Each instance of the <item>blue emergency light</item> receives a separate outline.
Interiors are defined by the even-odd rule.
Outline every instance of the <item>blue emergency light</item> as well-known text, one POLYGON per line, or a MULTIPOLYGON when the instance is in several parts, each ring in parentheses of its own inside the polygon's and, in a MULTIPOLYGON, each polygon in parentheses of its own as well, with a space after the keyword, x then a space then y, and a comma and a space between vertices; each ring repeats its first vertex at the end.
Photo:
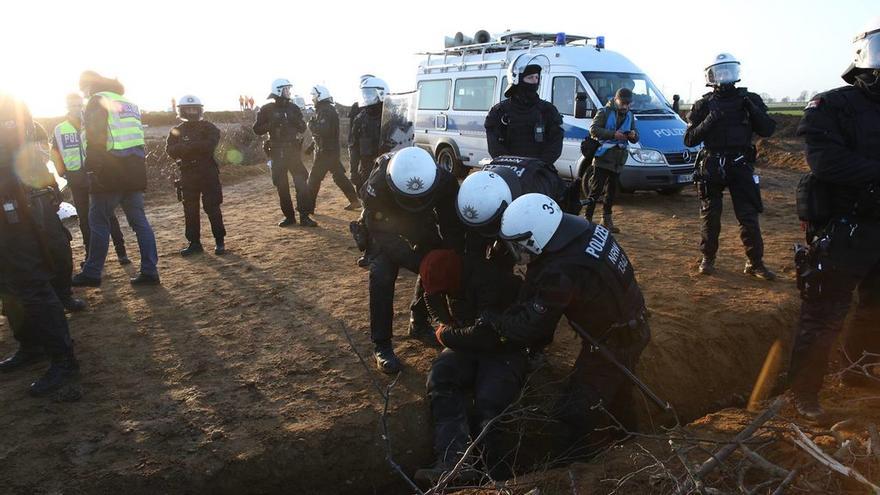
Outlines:
POLYGON ((565 46, 566 44, 566 35, 564 32, 560 32, 556 34, 556 36, 555 45, 560 46, 565 46))
POLYGON ((596 48, 599 49, 604 49, 605 47, 605 37, 603 36, 597 36, 596 41, 596 48))

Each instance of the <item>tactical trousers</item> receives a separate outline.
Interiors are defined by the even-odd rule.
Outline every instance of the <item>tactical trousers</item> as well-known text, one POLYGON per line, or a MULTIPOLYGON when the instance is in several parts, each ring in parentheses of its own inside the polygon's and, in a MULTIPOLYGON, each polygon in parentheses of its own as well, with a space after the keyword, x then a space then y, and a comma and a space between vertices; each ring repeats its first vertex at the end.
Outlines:
POLYGON ((28 352, 46 352, 53 362, 63 360, 73 355, 73 346, 63 306, 53 287, 46 281, 29 280, 16 282, 0 289, 4 315, 6 315, 14 337, 19 343, 21 350, 28 352))
MULTIPOLYGON (((880 353, 880 253, 880 223, 861 223, 854 231, 851 225, 845 225, 830 234, 831 239, 829 251, 815 260, 814 264, 821 262, 824 268, 818 272, 813 265, 813 274, 819 277, 811 281, 810 286, 801 291, 802 304, 791 356, 789 374, 790 386, 794 392, 807 396, 815 396, 821 389, 823 378, 828 368, 829 354, 842 328, 851 304, 853 291, 858 290, 858 303, 844 340, 843 347, 848 359, 855 363, 861 358, 863 352, 880 353)), ((876 362, 875 358, 867 362, 876 362)))
MULTIPOLYGON (((435 359, 427 379, 427 389, 434 425, 434 448, 437 459, 443 463, 456 463, 473 437, 477 436, 487 423, 500 414, 515 401, 522 388, 527 366, 527 357, 521 350, 492 353, 479 353, 453 350, 447 348, 435 359), (472 408, 476 417, 471 422, 468 413, 472 408), (478 429, 471 434, 471 423, 478 429), (468 395, 469 391, 473 391, 473 400, 468 395)), ((481 448, 486 466, 496 479, 502 479, 509 473, 514 451, 503 446, 497 426, 487 434, 481 448)))
POLYGON ((272 150, 272 180, 277 190, 281 209, 286 218, 295 218, 295 212, 290 193, 289 173, 293 178, 297 204, 295 209, 306 214, 311 214, 314 210, 313 198, 308 186, 308 173, 305 168, 300 157, 300 149, 296 147, 286 147, 272 150))
POLYGON ((753 176, 753 168, 747 164, 731 165, 724 166, 725 176, 723 181, 706 179, 697 185, 701 206, 700 212, 701 224, 701 236, 700 251, 706 259, 714 260, 719 246, 719 239, 723 206, 723 191, 726 187, 730 194, 735 216, 740 226, 740 237, 745 248, 747 258, 754 264, 762 263, 764 249, 758 215, 763 211, 759 187, 753 176))
POLYGON ((191 243, 200 244, 200 214, 199 210, 200 202, 209 220, 213 236, 216 242, 222 243, 226 235, 221 209, 223 199, 222 192, 222 186, 219 179, 219 171, 205 170, 203 174, 191 177, 182 176, 182 198, 185 221, 185 237, 191 243))
MULTIPOLYGON (((378 232, 371 232, 372 240, 370 247, 366 253, 370 260, 369 289, 370 320, 371 340, 377 347, 390 346, 393 333, 393 321, 395 284, 401 267, 417 274, 423 253, 415 251, 403 238, 394 234, 378 232)), ((418 283, 416 283, 412 306, 418 306, 420 297, 418 283)))
POLYGON ((53 260, 54 268, 54 275, 51 284, 58 297, 62 300, 67 300, 73 297, 71 282, 72 284, 73 266, 72 252, 70 243, 72 239, 70 232, 62 224, 59 228, 53 229, 53 232, 47 236, 47 242, 53 260))
MULTIPOLYGON (((91 230, 89 224, 89 216, 90 202, 88 185, 81 187, 71 186, 74 205, 77 211, 78 222, 80 227, 87 259, 88 257, 91 230)), ((110 219, 110 235, 118 258, 127 256, 123 235, 117 218, 114 214, 110 219)))
POLYGON ((336 152, 320 152, 316 153, 313 165, 308 177, 308 185, 313 197, 313 202, 316 203, 317 198, 321 183, 328 172, 332 175, 333 180, 346 197, 350 203, 358 203, 359 199, 352 183, 346 176, 338 151, 336 152))
POLYGON ((612 207, 616 197, 619 174, 603 168, 596 167, 589 180, 589 188, 588 201, 585 214, 592 222, 592 217, 594 213, 596 204, 604 191, 605 195, 603 202, 603 213, 609 216, 612 212, 612 207))
POLYGON ((357 191, 359 191, 368 178, 374 166, 377 156, 362 156, 357 165, 357 170, 353 168, 351 171, 352 181, 357 191))

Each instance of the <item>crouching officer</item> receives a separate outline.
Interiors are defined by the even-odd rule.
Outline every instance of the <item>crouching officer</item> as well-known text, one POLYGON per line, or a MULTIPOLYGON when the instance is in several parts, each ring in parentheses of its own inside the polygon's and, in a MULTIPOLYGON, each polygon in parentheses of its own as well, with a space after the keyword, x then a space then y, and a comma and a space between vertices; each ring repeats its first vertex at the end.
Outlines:
POLYGON ((269 134, 269 138, 266 147, 271 160, 272 179, 278 193, 281 209, 285 217, 278 225, 284 227, 296 224, 296 216, 290 193, 288 173, 293 176, 298 209, 300 213, 300 222, 301 226, 314 227, 318 224, 308 217, 314 211, 313 198, 308 187, 308 174, 301 160, 302 136, 306 129, 301 110, 291 99, 291 83, 286 79, 276 79, 272 84, 271 91, 268 97, 274 100, 261 107, 253 128, 257 135, 269 134))
POLYGON ((359 199, 353 185, 346 176, 340 157, 339 126, 339 116, 334 104, 333 98, 326 87, 319 85, 315 85, 310 92, 316 113, 308 123, 308 127, 312 133, 315 143, 315 152, 313 165, 308 178, 308 184, 315 203, 321 184, 328 171, 332 176, 334 181, 349 201, 349 205, 345 207, 346 211, 359 209, 359 199))
POLYGON ((599 140, 601 144, 594 154, 593 163, 593 171, 583 189, 587 192, 585 217, 592 222, 597 201, 604 191, 602 224, 615 234, 620 231, 613 225, 612 208, 616 195, 619 176, 629 155, 628 144, 639 142, 633 114, 630 108, 633 96, 632 91, 625 87, 617 90, 615 96, 597 114, 590 127, 590 136, 594 139, 599 140))
MULTIPOLYGON (((828 366, 829 354, 849 310, 853 291, 858 290, 858 303, 843 345, 847 358, 854 362, 863 359, 863 352, 880 353, 880 335, 876 326, 880 318, 880 133, 880 17, 854 40, 856 56, 842 77, 849 85, 817 95, 808 103, 797 132, 806 142, 806 158, 811 170, 799 185, 798 208, 801 219, 808 221, 809 250, 799 251, 796 261, 802 300, 801 313, 793 346, 789 374, 790 384, 799 413, 807 418, 821 421, 827 418, 817 399, 828 366)), ((876 379, 849 371, 842 376, 844 383, 850 385, 877 384, 876 379)), ((869 366, 877 361, 872 359, 861 363, 869 366)))
POLYGON ((36 396, 43 396, 75 380, 78 376, 79 366, 75 358, 64 309, 50 283, 55 269, 51 252, 53 244, 70 241, 59 219, 53 189, 54 179, 45 166, 45 157, 36 149, 33 122, 27 107, 8 96, 0 94, 0 218, 0 293, 4 311, 20 348, 14 355, 0 362, 0 371, 9 372, 25 367, 48 356, 51 364, 47 372, 30 386, 30 394, 36 396))
POLYGON ((213 124, 203 119, 203 106, 198 97, 191 95, 184 95, 178 103, 179 116, 184 122, 171 130, 166 141, 166 153, 177 162, 180 172, 180 178, 177 184, 179 197, 183 203, 185 223, 185 236, 190 244, 179 253, 183 256, 204 252, 200 237, 200 219, 199 210, 200 200, 209 220, 215 241, 215 254, 219 255, 226 254, 224 241, 226 234, 220 207, 223 199, 218 165, 214 157, 214 152, 220 140, 220 130, 213 124))
MULTIPOLYGON (((450 173, 438 168, 429 154, 420 148, 410 147, 380 157, 375 168, 361 190, 361 197, 364 207, 362 218, 370 238, 367 254, 369 262, 370 321, 371 339, 375 347, 375 356, 378 368, 385 373, 395 373, 401 370, 401 364, 392 347, 393 308, 395 283, 401 267, 418 274, 422 256, 433 248, 442 247, 460 250, 462 234, 455 211, 455 199, 458 192, 458 183, 450 173)), ((418 304, 419 292, 417 283, 414 307, 418 304)))
POLYGON ((706 85, 714 89, 696 102, 687 117, 688 125, 684 139, 685 145, 692 147, 704 142, 705 146, 698 159, 697 183, 701 207, 701 247, 702 257, 698 272, 707 275, 713 274, 721 226, 723 190, 727 187, 730 193, 735 215, 740 225, 740 235, 748 259, 743 272, 765 280, 774 280, 777 276, 763 264, 764 246, 757 215, 763 212, 758 176, 753 172, 757 152, 752 144, 752 133, 766 138, 773 134, 776 124, 767 113, 767 108, 760 97, 744 88, 735 88, 735 83, 740 81, 740 62, 730 54, 722 53, 705 70, 706 85))
MULTIPOLYGON (((484 319, 484 323, 465 328, 445 329, 437 333, 442 342, 453 348, 487 349, 499 343, 525 348, 550 339, 563 315, 574 325, 588 332, 628 369, 633 370, 650 337, 644 300, 629 259, 608 229, 577 216, 563 213, 555 201, 541 194, 525 194, 512 202, 503 212, 500 235, 520 264, 528 264, 525 281, 516 303, 499 316, 484 319)), ((585 342, 577 359, 570 379, 558 404, 557 415, 571 430, 572 451, 575 455, 586 454, 584 440, 603 419, 603 413, 592 408, 600 403, 628 428, 633 426, 631 395, 632 384, 623 372, 585 342)))

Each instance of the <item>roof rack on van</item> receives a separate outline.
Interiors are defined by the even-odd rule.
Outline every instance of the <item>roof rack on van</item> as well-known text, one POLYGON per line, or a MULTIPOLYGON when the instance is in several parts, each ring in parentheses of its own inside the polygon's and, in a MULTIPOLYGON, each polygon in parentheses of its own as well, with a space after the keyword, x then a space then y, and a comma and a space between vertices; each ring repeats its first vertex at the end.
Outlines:
POLYGON ((480 68, 495 65, 506 67, 511 61, 510 52, 524 50, 528 52, 535 48, 554 46, 588 46, 590 39, 599 41, 596 45, 598 49, 603 47, 603 37, 594 38, 580 35, 570 35, 559 33, 539 33, 524 31, 508 31, 489 42, 455 46, 446 48, 442 51, 432 52, 422 52, 416 54, 427 56, 427 59, 420 68, 426 73, 436 70, 445 70, 455 68, 462 70, 474 66, 480 68), (503 51, 505 55, 503 59, 486 59, 486 53, 498 53, 503 51), (443 55, 441 64, 431 65, 432 57, 443 55), (480 55, 478 60, 465 61, 465 55, 480 55), (461 58, 456 62, 449 62, 449 56, 461 58))

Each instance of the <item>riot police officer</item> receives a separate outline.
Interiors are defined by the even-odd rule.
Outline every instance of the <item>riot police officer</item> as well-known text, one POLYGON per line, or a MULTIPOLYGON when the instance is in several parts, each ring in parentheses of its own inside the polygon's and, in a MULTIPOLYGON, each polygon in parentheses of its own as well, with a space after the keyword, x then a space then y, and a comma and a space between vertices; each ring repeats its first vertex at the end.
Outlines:
POLYGON ((315 203, 323 179, 329 171, 335 183, 345 195, 349 202, 345 210, 355 210, 359 208, 359 199, 353 185, 346 176, 340 157, 339 126, 339 116, 334 104, 334 100, 327 88, 321 85, 312 86, 311 95, 316 114, 307 122, 315 143, 315 151, 313 165, 308 178, 308 184, 315 203))
POLYGON ((0 215, 0 292, 4 311, 20 348, 14 355, 0 362, 0 372, 10 372, 25 367, 48 356, 50 363, 48 371, 30 386, 30 393, 35 396, 43 396, 72 382, 77 378, 79 370, 63 307, 50 283, 55 271, 51 245, 60 241, 70 242, 56 213, 57 209, 56 197, 51 187, 55 181, 46 168, 45 156, 40 153, 35 144, 34 123, 26 106, 6 95, 0 94, 0 200, 3 206, 0 215))
MULTIPOLYGON (((853 291, 858 290, 858 304, 843 346, 848 359, 854 362, 861 360, 864 352, 880 353, 880 335, 877 331, 877 323, 880 319, 880 134, 880 18, 876 18, 855 40, 855 57, 842 76, 848 85, 817 95, 807 105, 796 133, 805 139, 807 159, 811 172, 799 185, 798 204, 799 216, 808 222, 808 252, 797 255, 798 283, 803 301, 788 374, 798 412, 808 418, 821 421, 827 418, 817 399, 828 364, 829 354, 849 310, 853 291)), ((843 375, 844 384, 863 385, 877 383, 868 376, 849 371, 843 375)), ((871 365, 877 361, 870 359, 862 364, 871 365)))
MULTIPOLYGON (((531 192, 516 199, 503 211, 500 235, 519 263, 528 265, 524 285, 516 302, 499 316, 484 315, 480 322, 470 327, 439 329, 438 337, 448 348, 484 351, 510 346, 524 348, 545 340, 554 333, 563 315, 574 325, 586 330, 623 365, 632 371, 650 338, 645 302, 629 258, 608 229, 577 216, 563 213, 558 204, 547 196, 531 192)), ((557 408, 558 417, 571 429, 572 453, 579 456, 585 446, 582 442, 602 420, 602 413, 592 408, 600 402, 625 426, 632 427, 631 383, 623 372, 600 355, 592 345, 585 343, 574 365, 574 369, 557 408)))
MULTIPOLYGON (((458 183, 450 173, 438 168, 429 154, 420 148, 410 147, 380 156, 376 166, 361 190, 361 197, 364 207, 362 218, 370 237, 366 257, 369 263, 370 329, 378 369, 386 373, 397 373, 401 368, 401 364, 392 347, 393 306, 395 283, 401 267, 418 274, 421 259, 427 252, 441 246, 461 251, 462 233, 455 211, 455 199, 458 192, 458 183)), ((417 283, 416 301, 420 296, 417 283)))
POLYGON ((309 216, 314 210, 313 199, 308 187, 308 174, 301 160, 302 134, 307 130, 301 110, 291 99, 291 82, 286 79, 276 79, 272 84, 270 93, 268 97, 274 100, 261 107, 253 128, 256 134, 263 135, 268 133, 269 137, 266 147, 271 160, 272 180, 278 192, 281 209, 285 217, 278 225, 284 227, 296 224, 295 210, 291 200, 288 173, 293 176, 297 202, 297 209, 300 213, 300 222, 302 226, 313 227, 318 225, 309 216))
POLYGON ((203 252, 200 234, 200 218, 199 211, 200 201, 208 217, 215 242, 215 254, 220 255, 225 254, 225 240, 226 232, 220 207, 223 200, 218 165, 213 155, 220 139, 220 130, 213 124, 203 119, 203 105, 199 98, 193 95, 183 95, 178 104, 179 116, 184 122, 172 129, 166 141, 166 151, 169 156, 177 161, 180 173, 180 178, 177 184, 179 197, 183 203, 185 224, 185 237, 190 244, 179 252, 183 257, 203 252))
POLYGON ((488 150, 493 158, 504 155, 537 158, 551 167, 561 155, 563 142, 562 118, 555 106, 551 103, 540 99, 538 93, 542 68, 541 64, 523 62, 518 59, 508 70, 508 87, 503 94, 508 97, 491 108, 485 120, 488 150))
POLYGON ((740 62, 729 53, 721 53, 705 70, 706 85, 712 87, 713 91, 704 95, 693 106, 687 117, 688 123, 684 141, 687 146, 697 146, 704 142, 705 147, 698 159, 697 183, 701 207, 701 247, 702 257, 698 272, 707 275, 713 274, 721 226, 723 189, 728 188, 740 229, 740 234, 748 259, 743 272, 765 280, 774 280, 776 275, 763 264, 764 247, 758 217, 763 210, 758 177, 753 170, 757 152, 752 144, 752 133, 766 138, 773 134, 776 124, 767 113, 767 108, 760 97, 744 88, 737 88, 734 84, 740 81, 740 62))
POLYGON ((374 167, 376 158, 387 150, 381 141, 381 124, 384 98, 389 91, 388 86, 382 79, 375 77, 361 78, 360 89, 361 95, 357 114, 351 122, 349 148, 352 166, 352 181, 355 187, 359 190, 370 175, 374 167))

